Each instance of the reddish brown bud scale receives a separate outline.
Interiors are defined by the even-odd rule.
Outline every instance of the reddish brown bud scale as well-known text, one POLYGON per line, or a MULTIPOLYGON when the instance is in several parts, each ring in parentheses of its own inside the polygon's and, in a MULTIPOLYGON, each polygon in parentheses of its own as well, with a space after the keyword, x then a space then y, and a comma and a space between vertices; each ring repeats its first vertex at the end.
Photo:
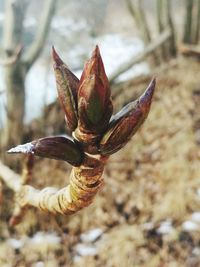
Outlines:
POLYGON ((65 113, 66 117, 66 121, 70 130, 73 131, 77 126, 78 121, 77 114, 77 95, 79 80, 68 68, 67 66, 61 59, 58 55, 53 46, 52 53, 52 54, 54 62, 54 69, 55 73, 58 96, 62 107, 65 113))
POLYGON ((33 154, 37 156, 54 159, 67 161, 69 163, 74 166, 80 166, 81 163, 83 159, 83 153, 81 149, 70 137, 56 136, 54 137, 47 137, 39 139, 23 145, 20 145, 8 151, 8 153, 23 153, 27 154, 29 153, 33 154))
POLYGON ((155 85, 155 79, 153 79, 149 86, 141 97, 135 101, 128 104, 119 112, 114 116, 111 121, 108 129, 104 135, 100 142, 100 153, 103 155, 108 155, 112 154, 116 152, 124 146, 125 146, 130 139, 136 132, 142 124, 146 118, 149 112, 152 98, 153 96, 155 85))
POLYGON ((106 75, 104 67, 99 50, 97 45, 94 51, 91 58, 86 64, 82 75, 80 81, 78 93, 78 103, 79 125, 80 129, 85 132, 101 133, 107 126, 113 111, 112 103, 110 97, 111 94, 108 79, 106 75))

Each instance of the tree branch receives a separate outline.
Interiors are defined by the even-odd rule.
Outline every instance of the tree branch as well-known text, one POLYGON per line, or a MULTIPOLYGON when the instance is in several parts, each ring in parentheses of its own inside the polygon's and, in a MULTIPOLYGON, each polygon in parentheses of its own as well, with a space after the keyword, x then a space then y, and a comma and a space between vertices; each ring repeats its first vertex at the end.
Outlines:
POLYGON ((171 35, 171 31, 168 29, 165 31, 156 38, 156 40, 149 44, 141 53, 136 56, 134 56, 127 62, 122 65, 114 72, 109 76, 110 83, 114 83, 115 79, 121 74, 128 70, 129 69, 134 65, 141 62, 146 57, 151 54, 151 53, 165 42, 171 35))
POLYGON ((52 18, 55 11, 56 3, 58 1, 52 0, 46 0, 44 8, 44 12, 42 12, 42 13, 39 24, 37 33, 36 34, 35 39, 27 51, 24 55, 22 61, 26 64, 27 68, 28 69, 29 69, 41 53, 43 46, 48 34, 50 27, 52 18))
POLYGON ((200 56, 200 45, 195 45, 183 44, 179 46, 179 49, 180 53, 184 55, 185 56, 193 56, 198 58, 199 60, 200 56))
POLYGON ((14 54, 11 56, 4 59, 0 59, 0 65, 6 66, 11 65, 17 62, 18 59, 20 58, 22 50, 22 46, 20 44, 16 50, 15 54, 14 54))
POLYGON ((49 212, 56 214, 66 214, 64 215, 72 214, 89 205, 98 191, 102 187, 103 183, 102 172, 103 174, 104 166, 108 157, 104 156, 94 157, 88 155, 84 160, 82 165, 78 167, 73 167, 70 177, 70 181, 69 185, 59 190, 55 188, 51 187, 47 187, 42 190, 38 190, 31 186, 23 183, 26 183, 30 173, 26 171, 31 169, 30 164, 25 164, 25 177, 23 180, 23 172, 22 177, 14 172, 0 161, 0 178, 4 181, 7 186, 15 192, 16 196, 16 204, 13 215, 10 221, 10 225, 14 225, 20 222, 28 206, 38 207, 41 210, 49 212))
POLYGON ((6 166, 0 161, 0 177, 7 186, 16 193, 17 192, 19 191, 22 185, 22 181, 20 175, 16 173, 8 167, 6 166))
POLYGON ((23 21, 26 7, 25 0, 10 0, 6 1, 5 17, 4 32, 4 42, 3 46, 8 58, 11 57, 16 54, 16 47, 21 47, 22 38, 23 32, 23 21))

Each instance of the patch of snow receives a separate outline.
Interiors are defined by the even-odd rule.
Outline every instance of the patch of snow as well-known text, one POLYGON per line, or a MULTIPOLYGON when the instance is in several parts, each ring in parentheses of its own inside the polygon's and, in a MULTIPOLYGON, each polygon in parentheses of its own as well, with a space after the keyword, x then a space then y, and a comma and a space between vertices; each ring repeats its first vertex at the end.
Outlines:
POLYGON ((30 240, 31 243, 35 245, 40 245, 45 243, 47 244, 51 244, 56 245, 60 244, 61 240, 61 239, 57 234, 53 232, 49 233, 41 232, 37 232, 30 240))
POLYGON ((148 74, 149 72, 149 67, 147 63, 143 62, 144 63, 137 64, 135 65, 127 71, 120 75, 119 76, 116 80, 119 82, 122 82, 130 79, 134 77, 138 76, 142 74, 148 74))
POLYGON ((78 255, 83 256, 92 256, 97 255, 97 248, 93 246, 90 246, 82 244, 78 244, 75 246, 75 250, 78 255))
POLYGON ((142 225, 144 230, 148 230, 146 231, 153 229, 154 227, 154 226, 153 222, 149 222, 145 223, 142 225))
POLYGON ((81 234, 81 236, 80 237, 82 242, 93 242, 97 240, 103 233, 103 230, 99 228, 95 228, 97 229, 93 229, 85 233, 81 234))
MULTIPOLYGON (((104 63, 107 75, 109 76, 118 69, 118 67, 127 62, 133 57, 137 55, 139 53, 144 49, 144 45, 142 41, 140 39, 132 37, 132 38, 117 34, 106 34, 108 35, 101 36, 96 39, 94 39, 94 45, 99 43, 101 53, 104 63)), ((140 74, 149 72, 149 68, 147 63, 141 63, 136 65, 129 69, 129 70, 118 77, 118 81, 124 81, 128 79, 132 78, 140 74)))
POLYGON ((11 153, 27 153, 25 154, 29 153, 33 153, 34 154, 33 150, 32 152, 34 145, 31 143, 26 143, 26 144, 15 146, 17 147, 12 148, 6 152, 11 153))
POLYGON ((40 261, 37 262, 32 264, 32 267, 44 267, 45 266, 44 262, 40 261))
POLYGON ((161 234, 165 235, 170 234, 172 233, 174 229, 172 225, 172 222, 170 220, 166 220, 168 221, 165 221, 161 223, 159 228, 157 230, 158 233, 161 234))
POLYGON ((78 21, 72 18, 70 18, 54 16, 52 21, 51 26, 55 31, 56 29, 56 33, 58 33, 62 36, 66 36, 65 37, 69 36, 73 33, 76 32, 80 32, 83 30, 85 31, 88 27, 87 28, 87 24, 85 20, 80 20, 78 21))
POLYGON ((17 249, 21 249, 24 245, 24 240, 20 239, 22 240, 18 239, 10 238, 11 239, 7 239, 9 240, 7 241, 12 248, 17 249))
POLYGON ((193 231, 195 231, 199 229, 199 225, 196 223, 192 221, 188 221, 190 220, 186 221, 182 224, 182 226, 183 230, 188 232, 193 231))
POLYGON ((57 92, 56 88, 55 79, 53 75, 53 70, 49 71, 48 71, 47 67, 45 67, 38 62, 37 63, 33 65, 27 76, 25 85, 26 89, 26 107, 25 122, 28 122, 35 118, 37 118, 41 113, 44 106, 44 105, 52 103, 56 98, 57 96, 57 92))
POLYGON ((25 19, 23 23, 25 27, 33 27, 37 24, 37 20, 33 17, 32 17, 28 16, 30 17, 25 17, 25 19))
POLYGON ((194 212, 191 217, 191 220, 197 223, 200 223, 200 212, 194 212))
POLYGON ((5 17, 5 13, 1 12, 0 13, 0 23, 4 22, 5 17))
POLYGON ((198 247, 194 247, 193 251, 192 249, 192 254, 196 256, 199 256, 200 254, 200 248, 198 247))

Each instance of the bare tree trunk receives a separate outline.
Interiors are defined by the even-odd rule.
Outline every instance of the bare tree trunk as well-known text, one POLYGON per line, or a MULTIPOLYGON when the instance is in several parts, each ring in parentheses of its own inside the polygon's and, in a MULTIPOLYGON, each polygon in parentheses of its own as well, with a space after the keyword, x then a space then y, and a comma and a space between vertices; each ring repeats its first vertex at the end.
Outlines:
MULTIPOLYGON (((152 39, 151 36, 147 21, 145 15, 142 5, 142 0, 135 0, 134 3, 130 0, 126 0, 128 8, 130 13, 134 19, 136 23, 136 24, 140 30, 141 37, 144 42, 146 45, 150 43, 152 39)), ((159 64, 159 55, 155 51, 151 54, 153 54, 153 60, 155 64, 159 64)))
MULTIPOLYGON (((166 22, 163 21, 164 17, 164 1, 162 0, 157 0, 156 3, 157 22, 158 29, 159 33, 162 33, 163 32, 166 25, 166 22)), ((167 53, 166 48, 167 50, 165 43, 163 43, 163 45, 161 47, 161 54, 163 59, 166 60, 168 56, 167 53)))
POLYGON ((177 54, 176 43, 176 39, 174 26, 172 17, 171 4, 171 0, 165 0, 166 15, 167 19, 167 27, 169 27, 171 31, 171 36, 169 40, 169 51, 171 56, 175 57, 177 54))
MULTIPOLYGON (((5 68, 5 80, 7 92, 7 118, 4 132, 2 138, 2 143, 4 147, 15 144, 21 141, 22 131, 23 127, 24 107, 24 77, 22 68, 20 60, 17 58, 13 64, 8 64, 5 68)), ((4 48, 6 56, 6 60, 13 56, 16 52, 17 48, 22 43, 23 29, 23 23, 25 11, 25 0, 18 0, 14 1, 6 1, 6 13, 5 17, 6 19, 4 29, 4 48)))
POLYGON ((196 0, 196 5, 197 5, 196 9, 195 24, 194 34, 193 41, 194 44, 197 44, 199 40, 200 26, 200 0, 196 0))
POLYGON ((186 0, 186 13, 184 27, 184 33, 183 42, 187 43, 191 43, 192 39, 192 16, 193 4, 194 4, 193 0, 186 0))
POLYGON ((7 118, 6 125, 3 136, 2 141, 5 148, 8 148, 8 146, 11 146, 17 143, 20 143, 23 132, 23 121, 25 109, 25 88, 24 83, 25 75, 26 71, 23 66, 20 62, 18 62, 14 64, 6 67, 5 72, 5 79, 7 91, 7 118))
POLYGON ((7 116, 4 131, 2 137, 1 136, 3 148, 6 149, 11 146, 21 143, 23 134, 23 124, 25 109, 25 79, 28 71, 40 54, 48 34, 52 17, 55 9, 56 1, 52 0, 46 0, 41 18, 35 38, 35 39, 26 52, 18 54, 19 47, 22 45, 23 39, 23 23, 26 6, 25 4, 25 0, 8 0, 6 3, 6 19, 4 27, 4 49, 6 56, 5 62, 11 62, 5 65, 5 80, 7 92, 7 116), (12 62, 13 57, 15 60, 12 62))
POLYGON ((170 58, 171 56, 175 57, 176 55, 175 33, 171 12, 171 4, 170 0, 157 0, 157 21, 159 33, 161 33, 167 28, 169 28, 171 31, 171 36, 169 40, 165 43, 162 45, 161 50, 162 56, 164 60, 166 60, 170 58))

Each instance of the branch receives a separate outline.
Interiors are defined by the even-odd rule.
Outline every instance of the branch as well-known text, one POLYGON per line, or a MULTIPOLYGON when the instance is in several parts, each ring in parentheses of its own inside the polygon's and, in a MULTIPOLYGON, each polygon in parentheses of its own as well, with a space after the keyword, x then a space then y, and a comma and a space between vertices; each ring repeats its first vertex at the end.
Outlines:
POLYGON ((186 12, 184 26, 184 33, 183 42, 186 43, 191 43, 192 35, 192 19, 193 13, 192 15, 194 1, 192 0, 187 0, 186 3, 186 7, 185 5, 186 12))
MULTIPOLYGON (((101 177, 103 172, 104 166, 108 157, 99 156, 99 158, 87 156, 80 167, 73 167, 70 177, 70 182, 68 186, 63 188, 59 190, 55 188, 49 187, 45 188, 42 190, 38 190, 33 187, 29 185, 24 185, 27 181, 27 179, 23 179, 0 161, 0 178, 4 181, 6 185, 16 193, 16 204, 13 217, 12 216, 10 224, 14 225, 20 222, 28 206, 36 207, 44 211, 60 214, 71 214, 91 204, 92 200, 103 184, 103 178, 101 177)), ((25 170, 29 170, 26 175, 28 179, 32 167, 26 163, 25 170)))
POLYGON ((17 62, 18 59, 20 58, 22 50, 22 46, 20 45, 19 45, 15 53, 16 54, 11 55, 13 56, 8 57, 5 59, 1 59, 0 61, 0 65, 7 66, 11 65, 17 62))
POLYGON ((8 167, 6 166, 0 161, 0 177, 9 188, 15 192, 15 193, 19 191, 22 185, 22 183, 20 175, 16 173, 8 167))
POLYGON ((0 92, 0 96, 1 95, 5 93, 5 90, 1 90, 0 92))
POLYGON ((133 4, 134 3, 130 0, 126 0, 127 6, 129 10, 130 14, 131 14, 140 30, 140 32, 142 36, 142 38, 146 45, 150 40, 151 42, 151 36, 147 21, 146 20, 146 19, 143 8, 142 7, 142 1, 138 0, 133 2, 135 3, 133 4))
POLYGON ((44 12, 42 12, 41 18, 38 26, 38 30, 36 34, 35 39, 31 45, 28 50, 24 55, 23 57, 23 61, 26 65, 28 69, 30 68, 32 64, 33 64, 40 54, 47 38, 48 33, 50 28, 52 18, 55 11, 56 3, 58 1, 52 0, 46 0, 44 8, 44 12))
POLYGON ((168 27, 170 28, 171 32, 171 34, 169 45, 170 54, 175 57, 177 53, 176 44, 175 32, 174 25, 172 17, 171 4, 171 0, 165 0, 165 6, 167 18, 168 27))
POLYGON ((175 59, 171 59, 171 61, 164 63, 153 69, 147 74, 142 74, 138 76, 124 82, 116 83, 115 86, 114 91, 113 89, 112 99, 116 102, 117 99, 120 98, 120 102, 121 104, 121 97, 126 96, 128 95, 128 98, 124 98, 126 99, 123 101, 122 100, 122 105, 123 107, 132 96, 133 95, 132 92, 131 88, 134 87, 138 86, 140 84, 148 82, 149 79, 151 79, 151 77, 156 77, 160 75, 162 73, 177 66, 178 65, 178 61, 176 57, 175 59), (126 92, 130 91, 130 96, 129 98, 129 94, 126 92))
MULTIPOLYGON (((143 6, 142 7, 143 2, 140 0, 135 0, 134 3, 130 0, 126 0, 127 6, 129 10, 130 13, 135 21, 136 24, 140 31, 140 34, 145 44, 146 45, 152 41, 151 34, 149 28, 148 22, 147 22, 143 6)), ((159 64, 159 54, 155 52, 152 53, 153 59, 153 61, 156 65, 159 64)))
POLYGON ((197 11, 195 21, 196 26, 195 24, 194 37, 194 43, 197 44, 199 40, 200 26, 200 0, 197 0, 197 11))
POLYGON ((200 56, 200 45, 189 45, 183 44, 179 46, 179 49, 180 53, 184 55, 185 56, 194 56, 198 58, 199 60, 200 56))
POLYGON ((129 69, 134 65, 140 63, 145 58, 149 55, 156 49, 164 43, 171 35, 171 31, 168 29, 158 36, 155 41, 154 41, 147 46, 146 47, 141 53, 136 56, 134 56, 127 62, 122 65, 109 77, 110 83, 114 83, 115 79, 121 74, 128 70, 129 69))
POLYGON ((11 57, 16 54, 16 47, 21 45, 20 44, 22 43, 23 27, 23 23, 25 11, 26 7, 25 0, 8 0, 7 2, 6 0, 5 18, 4 31, 3 29, 4 35, 4 49, 8 57, 11 57))

